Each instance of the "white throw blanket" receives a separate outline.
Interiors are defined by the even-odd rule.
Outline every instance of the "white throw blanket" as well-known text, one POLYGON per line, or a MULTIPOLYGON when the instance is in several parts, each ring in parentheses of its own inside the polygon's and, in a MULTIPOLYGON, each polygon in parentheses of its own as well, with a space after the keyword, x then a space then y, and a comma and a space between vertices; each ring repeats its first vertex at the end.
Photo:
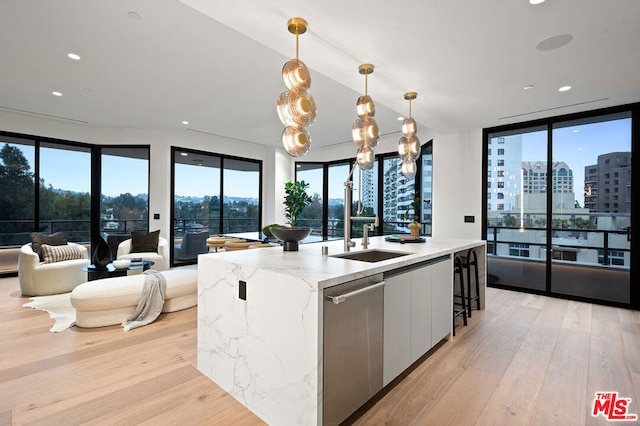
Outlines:
POLYGON ((133 315, 123 322, 124 331, 128 331, 132 329, 146 325, 154 321, 159 316, 162 311, 166 289, 166 279, 160 272, 153 270, 148 270, 144 272, 145 278, 143 289, 140 296, 137 308, 133 315))

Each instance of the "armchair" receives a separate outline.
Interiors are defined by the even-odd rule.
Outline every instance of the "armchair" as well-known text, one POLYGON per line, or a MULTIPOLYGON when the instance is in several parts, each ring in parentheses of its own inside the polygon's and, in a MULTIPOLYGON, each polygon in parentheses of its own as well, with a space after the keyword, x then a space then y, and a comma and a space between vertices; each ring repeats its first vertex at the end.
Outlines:
POLYGON ((195 260, 198 254, 206 253, 208 252, 207 241, 210 235, 208 231, 201 231, 203 232, 187 233, 183 236, 181 243, 174 246, 175 252, 175 260, 195 260))
POLYGON ((168 241, 162 237, 158 237, 158 252, 131 252, 132 238, 123 241, 118 245, 117 254, 117 259, 124 259, 141 258, 144 260, 155 262, 151 269, 159 271, 169 270, 169 248, 168 241))
POLYGON ((90 262, 87 248, 79 244, 69 242, 68 245, 77 247, 81 254, 82 258, 49 263, 41 262, 38 253, 34 252, 30 243, 22 246, 19 253, 18 262, 18 274, 21 293, 26 296, 35 296, 56 294, 70 292, 78 285, 87 281, 87 272, 82 270, 83 267, 88 266, 90 262))

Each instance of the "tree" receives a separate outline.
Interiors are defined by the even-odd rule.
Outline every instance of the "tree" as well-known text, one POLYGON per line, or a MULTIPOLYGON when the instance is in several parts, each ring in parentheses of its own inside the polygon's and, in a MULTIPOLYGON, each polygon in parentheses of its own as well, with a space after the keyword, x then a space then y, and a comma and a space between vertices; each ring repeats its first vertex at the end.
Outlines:
POLYGON ((5 144, 0 151, 0 216, 4 220, 24 220, 33 218, 34 186, 34 174, 32 173, 28 162, 19 148, 5 144))

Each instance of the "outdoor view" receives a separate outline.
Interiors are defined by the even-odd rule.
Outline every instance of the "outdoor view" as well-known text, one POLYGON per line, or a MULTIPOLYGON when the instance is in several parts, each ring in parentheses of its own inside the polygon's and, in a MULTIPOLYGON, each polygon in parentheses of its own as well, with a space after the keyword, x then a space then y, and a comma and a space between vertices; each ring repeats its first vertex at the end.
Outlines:
MULTIPOLYGON (((361 171, 356 167, 351 178, 353 182, 353 191, 351 211, 352 215, 371 216, 379 216, 383 235, 409 232, 407 226, 414 218, 413 200, 417 198, 420 209, 418 220, 422 225, 422 235, 431 235, 432 187, 432 161, 431 144, 426 144, 421 155, 421 168, 420 193, 416 193, 416 179, 405 179, 401 173, 401 159, 395 154, 384 155, 375 160, 373 169, 361 171), (379 172, 383 175, 383 187, 379 188, 379 172), (379 198, 382 198, 382 215, 378 210, 379 198)), ((342 239, 344 232, 344 183, 349 175, 349 163, 330 164, 327 168, 328 177, 327 224, 327 239, 342 239)), ((324 165, 320 163, 297 163, 296 180, 303 180, 310 185, 307 191, 313 198, 312 204, 306 208, 302 216, 303 225, 313 228, 312 235, 322 236, 323 183, 324 165)), ((352 237, 362 237, 362 226, 352 225, 352 237)))
POLYGON ((631 201, 631 119, 627 114, 570 122, 556 123, 552 128, 551 142, 552 162, 548 162, 547 126, 525 129, 517 133, 491 134, 488 142, 487 211, 487 237, 489 253, 497 256, 489 259, 490 279, 502 284, 516 283, 520 286, 544 291, 546 287, 546 270, 547 252, 552 263, 551 291, 574 295, 615 301, 628 302, 629 290, 630 244, 626 236, 630 225, 631 201), (547 204, 551 192, 551 205, 547 204))
MULTIPOLYGON (((0 145, 0 250, 5 250, 0 266, 0 270, 16 269, 18 248, 30 241, 30 232, 36 231, 47 233, 65 231, 69 241, 91 244, 91 153, 89 148, 56 144, 44 142, 37 144, 33 141, 14 138, 1 138, 0 145), (36 201, 36 158, 39 158, 38 197, 36 201), (38 217, 35 216, 35 206, 38 206, 38 217)), ((112 233, 125 232, 135 229, 148 229, 148 148, 139 149, 130 148, 109 152, 109 148, 104 148, 102 158, 102 172, 101 229, 112 233), (135 158, 127 158, 130 153, 135 158)))
POLYGON ((178 149, 174 151, 174 200, 173 204, 174 224, 173 230, 174 252, 174 263, 194 261, 199 253, 207 253, 206 239, 211 235, 251 232, 258 232, 260 228, 260 187, 261 163, 254 161, 248 161, 178 149))

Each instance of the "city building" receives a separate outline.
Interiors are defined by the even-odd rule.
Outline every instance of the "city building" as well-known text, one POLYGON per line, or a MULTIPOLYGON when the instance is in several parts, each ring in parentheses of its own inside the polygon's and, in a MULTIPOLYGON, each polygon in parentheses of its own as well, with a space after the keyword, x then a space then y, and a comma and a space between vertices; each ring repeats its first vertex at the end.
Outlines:
POLYGON ((591 211, 605 213, 631 213, 631 152, 613 152, 603 155, 598 155, 597 164, 591 165, 585 167, 585 182, 584 186, 585 198, 585 207, 591 211))

